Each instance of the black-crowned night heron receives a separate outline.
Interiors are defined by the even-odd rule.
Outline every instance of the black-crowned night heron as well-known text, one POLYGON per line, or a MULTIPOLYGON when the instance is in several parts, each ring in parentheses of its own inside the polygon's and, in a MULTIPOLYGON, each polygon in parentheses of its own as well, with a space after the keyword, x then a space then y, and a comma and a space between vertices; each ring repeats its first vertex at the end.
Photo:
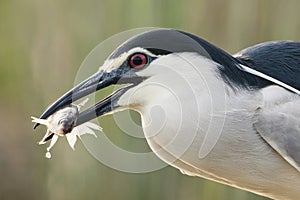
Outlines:
POLYGON ((116 49, 103 64, 99 71, 72 89, 55 102, 42 114, 41 118, 45 119, 61 108, 89 94, 108 86, 121 84, 125 86, 118 90, 94 106, 80 113, 76 125, 81 124, 99 116, 130 108, 140 113, 145 136, 149 145, 159 158, 189 175, 202 177, 276 199, 300 199, 300 193, 300 47, 300 43, 291 41, 267 42, 246 49, 232 56, 204 40, 185 32, 167 29, 156 29, 133 37, 116 49))

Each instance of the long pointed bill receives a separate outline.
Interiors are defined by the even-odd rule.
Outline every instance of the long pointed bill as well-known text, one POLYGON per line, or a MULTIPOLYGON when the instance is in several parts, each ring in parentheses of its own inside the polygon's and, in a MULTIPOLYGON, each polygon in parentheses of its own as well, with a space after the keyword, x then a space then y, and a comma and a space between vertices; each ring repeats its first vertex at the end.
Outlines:
POLYGON ((98 103, 94 106, 86 110, 79 114, 78 119, 76 123, 76 125, 79 125, 86 122, 91 120, 99 116, 101 116, 109 112, 118 108, 119 106, 117 103, 118 99, 129 89, 135 85, 131 85, 124 88, 120 89, 104 99, 98 103))
MULTIPOLYGON (((81 83, 76 86, 68 92, 66 93, 51 105, 46 110, 40 117, 40 119, 45 119, 60 109, 83 97, 95 92, 108 86, 116 84, 130 84, 130 85, 119 90, 114 93, 92 107, 86 110, 79 114, 76 125, 79 125, 90 120, 109 112, 118 107, 117 102, 121 95, 134 85, 142 81, 144 78, 138 77, 134 74, 130 73, 120 73, 120 71, 112 71, 108 73, 103 71, 99 71, 81 83)), ((34 126, 34 130, 40 124, 36 123, 34 126)))

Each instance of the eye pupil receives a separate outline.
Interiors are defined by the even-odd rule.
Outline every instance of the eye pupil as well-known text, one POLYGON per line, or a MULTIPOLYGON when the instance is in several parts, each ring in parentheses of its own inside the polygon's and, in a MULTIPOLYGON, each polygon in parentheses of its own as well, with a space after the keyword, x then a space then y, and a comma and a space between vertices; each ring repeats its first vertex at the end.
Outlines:
POLYGON ((145 55, 141 53, 137 53, 133 55, 132 55, 129 61, 130 67, 133 68, 138 69, 144 67, 147 63, 147 59, 146 55, 145 55))
POLYGON ((142 62, 143 62, 141 57, 139 56, 137 56, 133 58, 133 64, 138 65, 142 64, 142 62))

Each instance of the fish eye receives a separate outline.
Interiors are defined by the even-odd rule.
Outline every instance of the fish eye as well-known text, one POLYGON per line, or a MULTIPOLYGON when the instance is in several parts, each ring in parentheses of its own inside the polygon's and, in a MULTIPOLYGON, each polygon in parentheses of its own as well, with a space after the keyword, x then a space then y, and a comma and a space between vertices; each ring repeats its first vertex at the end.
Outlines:
POLYGON ((131 56, 129 60, 129 63, 130 67, 135 69, 139 69, 143 67, 147 64, 148 60, 146 55, 141 53, 137 53, 132 55, 131 56))

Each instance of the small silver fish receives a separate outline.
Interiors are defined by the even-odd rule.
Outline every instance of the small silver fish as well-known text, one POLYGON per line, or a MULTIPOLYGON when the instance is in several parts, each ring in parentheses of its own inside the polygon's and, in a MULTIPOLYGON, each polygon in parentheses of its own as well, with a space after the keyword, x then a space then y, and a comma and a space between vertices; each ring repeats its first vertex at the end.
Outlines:
POLYGON ((50 150, 54 145, 60 136, 66 136, 68 142, 71 148, 74 150, 74 146, 76 142, 78 137, 85 134, 91 134, 97 137, 93 129, 101 131, 102 129, 101 127, 91 122, 87 122, 75 127, 79 112, 80 108, 89 100, 87 99, 81 103, 77 105, 73 104, 59 110, 50 116, 46 119, 41 119, 34 117, 30 117, 32 118, 32 122, 42 124, 47 126, 47 131, 44 137, 39 143, 40 145, 44 144, 48 141, 51 140, 49 147, 47 148, 46 157, 51 158, 50 150))

